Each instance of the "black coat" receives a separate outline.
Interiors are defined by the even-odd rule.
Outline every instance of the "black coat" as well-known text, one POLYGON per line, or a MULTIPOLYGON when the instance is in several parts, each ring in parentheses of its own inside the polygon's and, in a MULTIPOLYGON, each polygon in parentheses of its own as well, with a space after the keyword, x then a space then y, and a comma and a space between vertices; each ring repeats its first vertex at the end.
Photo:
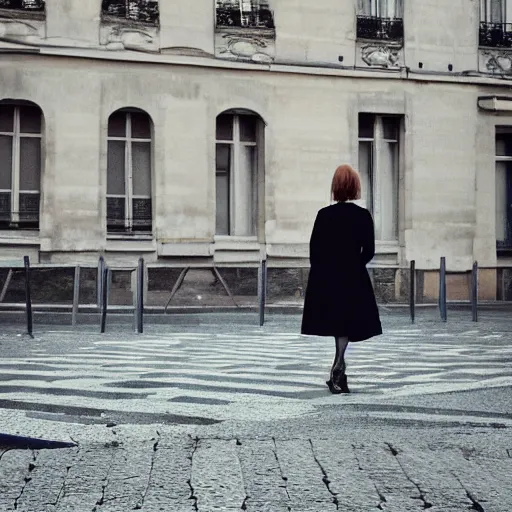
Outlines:
POLYGON ((338 203, 321 209, 317 214, 310 242, 310 259, 311 267, 305 298, 301 332, 308 335, 331 336, 348 336, 350 341, 361 341, 383 333, 373 289, 366 265, 373 257, 375 252, 374 227, 371 215, 367 210, 352 203, 338 203))

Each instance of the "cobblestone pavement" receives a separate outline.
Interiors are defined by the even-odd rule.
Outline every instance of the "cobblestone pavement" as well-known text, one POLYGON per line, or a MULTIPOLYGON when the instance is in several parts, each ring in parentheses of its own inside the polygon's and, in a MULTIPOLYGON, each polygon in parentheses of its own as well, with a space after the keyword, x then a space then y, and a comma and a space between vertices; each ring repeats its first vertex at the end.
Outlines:
POLYGON ((467 313, 452 314, 446 325, 425 312, 414 327, 401 314, 383 314, 385 335, 373 341, 351 345, 348 356, 351 396, 331 396, 324 383, 332 356, 331 340, 298 336, 298 316, 272 317, 262 330, 247 322, 235 323, 233 316, 184 317, 167 326, 148 326, 146 335, 136 336, 125 327, 112 327, 107 336, 88 331, 40 326, 34 340, 17 335, 17 326, 6 325, 0 336, 0 432, 76 441, 77 448, 41 451, 0 449, 0 511, 16 510, 29 512, 70 511, 209 511, 225 510, 282 511, 367 510, 412 511, 512 511, 512 322, 505 313, 489 315, 476 325, 467 320, 467 313))

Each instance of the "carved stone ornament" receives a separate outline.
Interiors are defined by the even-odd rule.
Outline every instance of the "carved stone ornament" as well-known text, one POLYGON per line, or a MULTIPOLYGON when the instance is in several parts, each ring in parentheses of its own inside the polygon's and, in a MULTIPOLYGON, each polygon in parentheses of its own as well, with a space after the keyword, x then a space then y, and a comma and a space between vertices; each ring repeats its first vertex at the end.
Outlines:
POLYGON ((499 74, 512 74, 512 51, 502 50, 504 51, 486 51, 482 52, 483 62, 485 69, 480 69, 483 71, 488 73, 499 74))
POLYGON ((216 35, 216 55, 220 58, 235 60, 242 60, 263 63, 272 63, 275 57, 275 40, 273 36, 257 35, 253 33, 233 32, 218 31, 216 35))
POLYGON ((398 46, 378 45, 366 45, 361 47, 361 57, 364 63, 365 63, 369 66, 375 66, 387 68, 399 68, 400 53, 402 48, 398 46))

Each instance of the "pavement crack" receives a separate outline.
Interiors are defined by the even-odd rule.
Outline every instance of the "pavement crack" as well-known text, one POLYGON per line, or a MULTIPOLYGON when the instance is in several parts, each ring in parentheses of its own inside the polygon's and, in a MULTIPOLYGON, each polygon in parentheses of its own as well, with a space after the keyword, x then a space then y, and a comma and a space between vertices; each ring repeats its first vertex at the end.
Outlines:
POLYGON ((190 467, 190 476, 187 482, 190 490, 190 494, 189 499, 193 501, 193 507, 195 511, 199 511, 198 504, 198 498, 195 494, 195 490, 192 484, 193 459, 199 445, 199 437, 195 437, 194 441, 191 454, 189 458, 190 462, 191 462, 190 467))
MULTIPOLYGON (((383 504, 387 503, 387 500, 385 496, 379 489, 377 485, 371 477, 370 475, 367 475, 370 480, 375 488, 376 491, 380 501, 375 507, 381 510, 384 510, 385 505, 383 504)), ((352 449, 354 457, 358 467, 358 470, 363 471, 364 471, 364 469, 361 464, 360 460, 357 454, 356 447, 355 445, 352 445, 352 449)))
POLYGON ((403 473, 408 480, 415 486, 419 493, 419 498, 423 503, 423 508, 426 509, 430 508, 434 505, 426 499, 424 491, 421 489, 420 485, 411 478, 405 469, 402 463, 398 457, 398 451, 389 443, 385 443, 392 454, 395 458, 403 473))
POLYGON ((160 432, 156 431, 157 437, 153 440, 155 441, 153 445, 152 451, 153 451, 151 459, 151 463, 149 472, 146 486, 142 495, 139 503, 135 506, 133 510, 139 510, 143 508, 144 504, 151 482, 155 462, 156 454, 161 438, 160 432))
POLYGON ((512 450, 510 449, 506 449, 507 454, 509 458, 512 458, 512 450))
MULTIPOLYGON (((281 486, 285 491, 289 501, 290 499, 290 495, 288 489, 288 479, 285 475, 277 453, 277 446, 276 441, 274 437, 272 437, 273 445, 274 443, 274 449, 273 451, 280 473, 282 481, 285 483, 281 486)), ((291 510, 289 506, 289 510, 291 510)))
POLYGON ((459 483, 459 484, 465 492, 467 497, 471 502, 470 510, 475 510, 479 512, 485 512, 485 509, 483 507, 467 488, 464 485, 458 476, 454 471, 451 472, 455 478, 459 483))
MULTIPOLYGON (((93 512, 98 512, 99 508, 97 507, 101 507, 105 502, 105 493, 106 489, 108 486, 110 473, 114 464, 115 454, 115 452, 113 452, 107 471, 103 480, 102 487, 102 493, 100 498, 96 503, 92 511, 93 512)), ((116 448, 118 447, 113 447, 116 448)))
POLYGON ((37 452, 33 451, 32 452, 32 460, 29 464, 27 469, 27 473, 24 478, 24 482, 20 492, 18 496, 15 498, 14 503, 14 510, 18 510, 18 503, 22 496, 24 492, 26 487, 32 479, 30 475, 30 473, 34 470, 36 466, 34 463, 36 462, 37 456, 37 452))
MULTIPOLYGON (((247 489, 244 476, 243 474, 241 460, 240 462, 239 450, 235 447, 235 451, 238 463, 240 470, 240 476, 242 481, 244 493, 244 497, 245 496, 241 505, 241 510, 247 510, 247 502, 250 497, 249 497, 247 493, 247 489)), ((236 447, 241 446, 242 446, 242 443, 237 437, 236 442, 236 447)))
POLYGON ((11 449, 6 449, 2 451, 0 451, 0 461, 7 452, 11 451, 11 449))
POLYGON ((60 500, 65 494, 65 488, 67 480, 70 470, 72 466, 67 466, 66 469, 66 474, 63 479, 62 484, 55 500, 51 505, 55 508, 57 506, 60 500))
POLYGON ((337 493, 334 492, 330 487, 330 480, 327 473, 325 469, 319 461, 315 452, 313 443, 311 439, 309 439, 309 442, 314 460, 320 469, 323 475, 322 481, 327 489, 327 491, 331 494, 333 503, 335 504, 337 511, 339 508, 339 502, 337 497, 337 493))

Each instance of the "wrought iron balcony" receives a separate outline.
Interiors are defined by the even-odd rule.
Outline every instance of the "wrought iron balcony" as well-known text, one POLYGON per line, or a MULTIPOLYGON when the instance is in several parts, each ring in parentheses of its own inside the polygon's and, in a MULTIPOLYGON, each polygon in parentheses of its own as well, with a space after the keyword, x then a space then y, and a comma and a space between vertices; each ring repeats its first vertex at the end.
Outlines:
POLYGON ((399 18, 385 18, 370 16, 365 16, 361 15, 357 17, 357 38, 360 39, 383 40, 390 41, 399 41, 403 39, 403 19, 399 18))
POLYGON ((229 6, 225 4, 221 6, 218 3, 216 11, 216 23, 217 27, 225 27, 229 28, 234 27, 275 29, 272 11, 264 4, 259 6, 258 8, 254 8, 250 11, 243 11, 238 7, 229 6))
POLYGON ((479 39, 479 46, 487 47, 510 48, 512 47, 512 24, 501 23, 480 22, 479 39))
POLYGON ((150 24, 154 25, 158 25, 159 21, 159 6, 157 0, 102 0, 102 14, 107 16, 150 24))
POLYGON ((45 0, 0 0, 0 9, 11 9, 24 11, 29 12, 41 12, 45 10, 45 0))

